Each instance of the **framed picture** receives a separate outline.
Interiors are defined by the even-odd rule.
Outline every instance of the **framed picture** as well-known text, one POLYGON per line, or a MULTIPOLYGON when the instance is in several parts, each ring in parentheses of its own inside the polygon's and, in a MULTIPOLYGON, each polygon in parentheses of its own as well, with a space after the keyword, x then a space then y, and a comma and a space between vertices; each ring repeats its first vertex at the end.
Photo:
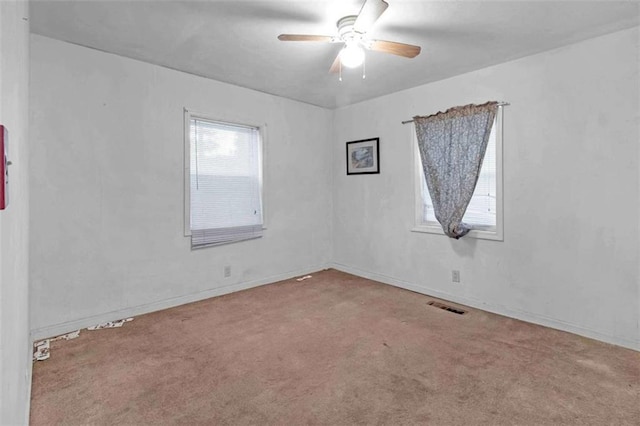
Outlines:
POLYGON ((380 172, 379 161, 379 138, 372 138, 358 141, 347 142, 346 147, 347 175, 358 174, 376 174, 380 172))

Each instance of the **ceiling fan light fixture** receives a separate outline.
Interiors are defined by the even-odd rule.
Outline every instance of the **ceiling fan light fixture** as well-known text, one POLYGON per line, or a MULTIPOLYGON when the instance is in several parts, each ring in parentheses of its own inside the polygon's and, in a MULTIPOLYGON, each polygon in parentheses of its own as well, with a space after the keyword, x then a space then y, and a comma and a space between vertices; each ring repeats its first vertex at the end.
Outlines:
POLYGON ((364 62, 365 53, 363 49, 356 43, 347 43, 343 49, 340 54, 340 60, 342 64, 346 67, 350 68, 354 68, 359 66, 364 62))
POLYGON ((369 38, 368 32, 389 6, 386 0, 365 0, 358 15, 347 15, 339 19, 336 24, 338 30, 337 35, 332 36, 322 35, 294 34, 280 34, 277 39, 284 41, 322 42, 333 43, 344 43, 344 47, 336 56, 329 70, 333 74, 342 73, 342 67, 356 68, 362 65, 363 77, 366 65, 364 49, 390 54, 407 58, 414 58, 420 53, 421 47, 393 41, 377 40, 369 38))

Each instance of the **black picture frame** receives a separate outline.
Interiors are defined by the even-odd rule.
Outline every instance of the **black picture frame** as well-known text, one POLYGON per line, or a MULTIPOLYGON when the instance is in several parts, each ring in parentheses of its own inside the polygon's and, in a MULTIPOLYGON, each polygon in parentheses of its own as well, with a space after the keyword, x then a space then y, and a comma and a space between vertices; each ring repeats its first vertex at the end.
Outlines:
POLYGON ((346 142, 346 167, 347 175, 370 174, 380 174, 379 151, 379 138, 371 138, 361 140, 346 142))

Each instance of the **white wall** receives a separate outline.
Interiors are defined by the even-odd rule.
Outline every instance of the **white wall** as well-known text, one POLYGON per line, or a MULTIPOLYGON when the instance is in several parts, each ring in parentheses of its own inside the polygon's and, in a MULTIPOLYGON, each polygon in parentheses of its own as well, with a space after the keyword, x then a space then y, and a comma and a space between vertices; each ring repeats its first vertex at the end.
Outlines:
POLYGON ((5 0, 0 2, 0 121, 9 131, 9 159, 14 163, 10 166, 9 201, 8 209, 0 211, 0 398, 0 425, 28 424, 28 415, 31 365, 31 344, 29 335, 28 268, 28 158, 27 152, 28 110, 29 39, 28 5, 26 1, 5 0))
POLYGON ((634 28, 333 111, 326 110, 33 35, 32 40, 31 258, 32 320, 35 336, 52 335, 103 320, 149 311, 319 269, 331 261, 339 269, 447 299, 623 345, 640 350, 639 177, 638 28, 634 28), (399 124, 414 115, 431 113, 451 106, 494 99, 510 101, 504 115, 504 242, 465 238, 457 241, 438 235, 411 232, 414 210, 412 126, 399 124), (182 106, 231 120, 267 123, 267 235, 261 240, 191 252, 188 239, 182 236, 182 106), (381 138, 381 175, 345 176, 344 142, 377 136, 381 138), (460 269, 462 282, 454 286, 450 281, 451 269, 460 269), (233 278, 222 279, 223 265, 232 265, 233 278))
POLYGON ((48 336, 104 320, 146 312, 324 268, 329 260, 331 207, 330 137, 331 111, 35 35, 31 36, 31 230, 31 263, 32 323, 35 336, 48 336), (267 123, 265 170, 266 230, 262 239, 191 252, 189 238, 183 237, 183 107, 226 120, 247 123, 267 123), (232 266, 232 278, 223 278, 224 265, 232 266))
POLYGON ((639 121, 638 28, 634 28, 336 110, 334 124, 334 187, 333 258, 338 268, 414 290, 627 346, 640 349, 639 310, 639 121), (412 125, 400 125, 401 121, 458 105, 502 99, 511 103, 504 112, 504 242, 464 238, 457 241, 438 235, 409 232, 414 222, 414 206, 412 125), (345 176, 345 141, 380 136, 380 175, 345 176), (451 284, 452 269, 460 269, 462 284, 451 284))

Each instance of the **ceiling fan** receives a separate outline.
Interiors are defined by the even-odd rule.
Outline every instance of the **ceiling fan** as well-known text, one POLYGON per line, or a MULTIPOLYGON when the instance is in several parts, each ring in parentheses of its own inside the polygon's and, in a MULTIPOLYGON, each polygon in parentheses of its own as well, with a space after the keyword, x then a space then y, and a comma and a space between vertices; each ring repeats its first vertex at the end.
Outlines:
POLYGON ((388 7, 388 3, 383 0, 365 0, 359 14, 346 16, 337 21, 338 34, 334 36, 293 34, 282 34, 277 37, 282 41, 305 41, 339 43, 344 43, 344 47, 338 54, 329 71, 331 73, 339 72, 342 65, 351 68, 357 67, 363 63, 365 54, 363 49, 373 50, 410 58, 417 56, 422 49, 418 46, 389 41, 369 39, 367 33, 388 7))

